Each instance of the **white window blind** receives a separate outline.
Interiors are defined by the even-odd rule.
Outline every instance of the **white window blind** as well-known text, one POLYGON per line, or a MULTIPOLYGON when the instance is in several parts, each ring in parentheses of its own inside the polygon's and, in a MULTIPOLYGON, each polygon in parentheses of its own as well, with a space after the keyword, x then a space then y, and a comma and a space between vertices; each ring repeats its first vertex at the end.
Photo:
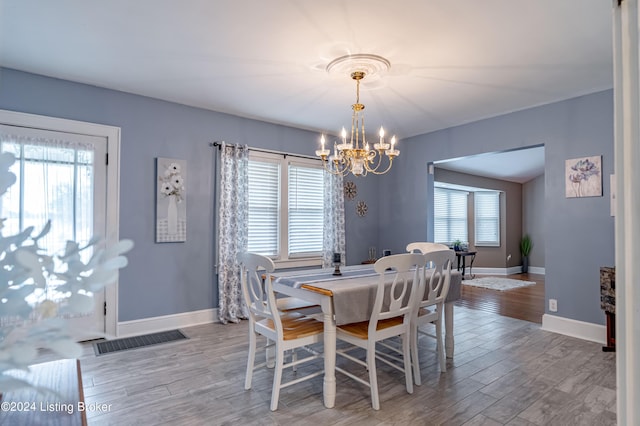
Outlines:
POLYGON ((314 254, 321 255, 323 243, 323 226, 324 222, 323 205, 324 196, 323 169, 306 167, 295 165, 289 165, 288 205, 289 212, 288 234, 289 248, 289 256, 314 254))
POLYGON ((435 187, 434 190, 434 241, 438 243, 449 244, 456 240, 464 242, 468 242, 467 209, 467 202, 468 192, 435 187))
POLYGON ((474 193, 475 238, 475 246, 500 246, 500 193, 497 191, 483 191, 474 193))
POLYGON ((249 194, 248 207, 248 251, 268 256, 278 256, 279 229, 280 181, 280 168, 279 163, 250 160, 248 166, 248 190, 249 194))

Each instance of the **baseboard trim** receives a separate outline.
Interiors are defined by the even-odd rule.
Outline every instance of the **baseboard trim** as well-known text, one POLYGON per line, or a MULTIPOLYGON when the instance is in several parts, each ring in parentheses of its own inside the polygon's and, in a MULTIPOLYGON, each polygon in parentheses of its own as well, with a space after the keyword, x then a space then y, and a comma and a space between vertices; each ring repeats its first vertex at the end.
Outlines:
POLYGON ((528 271, 529 273, 545 275, 546 270, 545 269, 544 267, 537 267, 529 266, 528 271))
MULTIPOLYGON (((472 271, 475 276, 475 274, 484 275, 505 275, 518 274, 522 272, 522 266, 514 266, 516 267, 502 268, 496 268, 474 267, 472 271)), ((529 267, 528 272, 531 273, 545 275, 545 267, 529 267)), ((467 267, 465 274, 469 273, 467 267)))
POLYGON ((117 329, 117 337, 129 337, 158 332, 171 330, 173 329, 217 322, 218 322, 218 316, 217 309, 207 309, 176 314, 129 321, 119 322, 117 329))
MULTIPOLYGON (((471 272, 475 275, 477 274, 482 275, 507 275, 510 273, 516 273, 514 272, 510 272, 509 269, 501 268, 486 268, 481 267, 477 268, 473 268, 471 272)), ((469 274, 468 267, 465 273, 465 274, 469 274)))
POLYGON ((542 318, 542 330, 548 331, 598 343, 605 345, 606 343, 606 327, 602 325, 590 323, 552 315, 548 314, 544 314, 542 318))

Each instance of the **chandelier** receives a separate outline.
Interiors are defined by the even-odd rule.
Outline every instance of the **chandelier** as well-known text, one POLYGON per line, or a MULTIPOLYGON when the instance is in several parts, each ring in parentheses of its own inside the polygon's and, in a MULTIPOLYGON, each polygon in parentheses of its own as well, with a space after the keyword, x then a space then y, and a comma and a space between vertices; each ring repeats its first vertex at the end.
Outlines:
POLYGON ((356 101, 352 106, 351 131, 350 138, 347 140, 347 132, 343 126, 340 143, 334 142, 333 155, 330 155, 330 150, 325 147, 325 136, 321 134, 321 149, 314 152, 322 159, 325 170, 335 175, 346 175, 351 172, 354 176, 364 176, 368 173, 379 174, 387 173, 391 169, 393 160, 400 152, 395 148, 396 140, 394 135, 389 143, 385 142, 385 130, 380 126, 379 135, 379 141, 373 145, 373 150, 366 139, 364 120, 364 105, 360 103, 360 83, 365 77, 368 71, 372 73, 388 68, 390 64, 386 59, 375 55, 359 54, 345 56, 332 61, 326 68, 330 72, 334 69, 349 69, 351 78, 356 81, 356 101), (387 160, 383 161, 384 156, 387 160))

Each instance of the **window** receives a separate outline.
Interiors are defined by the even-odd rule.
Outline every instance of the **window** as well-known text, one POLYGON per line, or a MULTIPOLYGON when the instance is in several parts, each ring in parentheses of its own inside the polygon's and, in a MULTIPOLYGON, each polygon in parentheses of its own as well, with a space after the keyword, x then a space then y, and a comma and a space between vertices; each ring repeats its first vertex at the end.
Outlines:
POLYGON ((289 164, 288 207, 289 218, 288 225, 288 248, 289 256, 302 255, 320 255, 323 247, 324 201, 324 194, 323 169, 321 168, 289 164))
POLYGON ((270 256, 278 256, 280 226, 279 219, 280 195, 280 167, 277 162, 250 160, 248 167, 248 186, 249 190, 248 215, 248 251, 270 256))
POLYGON ((249 159, 248 173, 249 201, 248 250, 271 257, 277 262, 293 262, 301 260, 312 260, 312 264, 320 264, 323 246, 324 206, 324 195, 323 168, 318 161, 290 157, 284 158, 280 155, 252 152, 249 159))
POLYGON ((497 191, 483 191, 481 192, 474 192, 475 242, 476 246, 500 246, 500 193, 497 191))
POLYGON ((449 244, 456 240, 464 242, 468 242, 467 209, 467 202, 468 192, 435 187, 434 190, 434 241, 438 243, 449 244))

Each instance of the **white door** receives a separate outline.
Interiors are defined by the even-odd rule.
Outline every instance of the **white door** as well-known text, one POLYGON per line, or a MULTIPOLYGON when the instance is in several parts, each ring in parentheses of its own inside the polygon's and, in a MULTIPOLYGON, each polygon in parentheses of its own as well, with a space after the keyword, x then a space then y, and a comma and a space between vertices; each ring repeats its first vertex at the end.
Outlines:
MULTIPOLYGON (((30 226, 34 226, 34 234, 38 234, 47 221, 51 219, 51 230, 40 242, 40 246, 48 255, 62 252, 68 240, 76 241, 82 246, 94 236, 106 237, 106 189, 107 176, 106 159, 108 143, 105 137, 5 125, 0 125, 0 151, 14 153, 16 160, 11 169, 16 176, 16 182, 0 200, 0 217, 4 219, 3 235, 13 235, 30 226)), ((103 290, 94 294, 95 310, 92 316, 79 316, 67 318, 77 339, 84 340, 100 337, 105 331, 105 318, 104 309, 105 295, 103 290)), ((55 291, 55 284, 46 294, 42 293, 30 298, 29 303, 37 303, 39 298, 57 299, 63 295, 55 291)), ((82 256, 85 263, 91 255, 91 249, 86 249, 82 256)))

